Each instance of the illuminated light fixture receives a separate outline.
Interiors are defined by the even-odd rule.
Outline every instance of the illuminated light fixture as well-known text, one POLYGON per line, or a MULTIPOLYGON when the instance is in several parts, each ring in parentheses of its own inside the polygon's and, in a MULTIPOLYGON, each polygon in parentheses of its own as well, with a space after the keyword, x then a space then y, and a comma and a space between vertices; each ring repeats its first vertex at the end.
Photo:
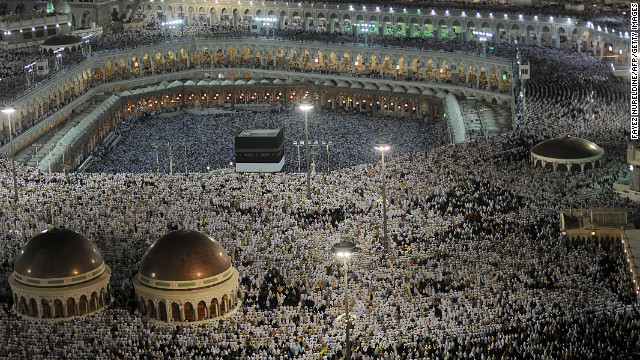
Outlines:
POLYGON ((535 15, 534 18, 536 20, 538 20, 538 15, 535 15))
POLYGON ((550 21, 553 21, 554 20, 553 16, 550 16, 549 20, 550 18, 550 21))

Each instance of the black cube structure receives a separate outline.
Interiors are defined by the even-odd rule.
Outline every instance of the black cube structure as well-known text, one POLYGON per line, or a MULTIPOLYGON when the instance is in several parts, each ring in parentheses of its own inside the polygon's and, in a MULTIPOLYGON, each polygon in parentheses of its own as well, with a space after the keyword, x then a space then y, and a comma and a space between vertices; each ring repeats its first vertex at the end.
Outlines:
POLYGON ((281 127, 277 129, 251 129, 242 131, 239 135, 235 137, 236 171, 243 172, 280 172, 284 165, 284 131, 281 127))

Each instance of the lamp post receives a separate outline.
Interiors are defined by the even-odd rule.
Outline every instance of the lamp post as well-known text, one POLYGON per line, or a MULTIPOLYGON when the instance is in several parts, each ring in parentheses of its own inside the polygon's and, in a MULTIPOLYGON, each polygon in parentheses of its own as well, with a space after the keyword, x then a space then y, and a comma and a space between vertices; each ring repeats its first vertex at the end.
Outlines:
POLYGON ((10 147, 10 160, 12 169, 12 173, 14 188, 14 199, 15 205, 17 205, 18 199, 17 178, 14 161, 14 150, 12 133, 11 118, 11 114, 15 112, 15 108, 6 108, 1 111, 6 114, 8 118, 9 129, 10 147))
POLYGON ((304 144, 304 142, 293 141, 293 145, 297 147, 297 151, 298 169, 298 173, 301 171, 300 166, 300 146, 303 146, 304 144))
POLYGON ((169 153, 169 174, 171 175, 173 174, 172 169, 173 165, 172 160, 172 155, 171 148, 172 150, 173 143, 169 142, 167 142, 166 145, 168 147, 169 153))
POLYGON ((182 142, 182 143, 184 146, 184 152, 185 170, 185 175, 189 174, 188 173, 187 168, 188 163, 187 152, 187 146, 188 148, 191 144, 191 142, 182 142))
POLYGON ((351 358, 350 330, 353 324, 352 324, 349 312, 348 285, 348 260, 351 255, 359 250, 353 242, 344 240, 339 243, 332 246, 331 250, 338 258, 343 260, 344 274, 345 298, 345 321, 346 325, 345 342, 346 351, 345 359, 350 360, 351 358))
POLYGON ((333 145, 335 144, 331 141, 327 141, 329 142, 322 141, 322 145, 326 146, 327 158, 327 173, 330 173, 330 165, 329 150, 329 146, 333 145))
POLYGON ((383 241, 385 253, 387 255, 389 255, 389 240, 387 227, 386 194, 386 169, 384 160, 386 151, 390 150, 391 146, 390 142, 384 140, 380 140, 375 143, 375 149, 380 151, 382 155, 382 186, 383 208, 383 241))
POLYGON ((158 142, 154 142, 150 145, 156 150, 156 159, 157 171, 157 175, 159 175, 159 157, 158 150, 159 148, 162 144, 158 142))
POLYGON ((311 146, 312 152, 312 159, 311 166, 313 174, 317 173, 316 172, 315 156, 316 152, 315 147, 319 145, 317 139, 309 144, 311 146))
POLYGON ((309 147, 308 132, 308 111, 313 108, 313 104, 309 103, 299 104, 299 109, 305 113, 305 143, 306 149, 305 153, 306 157, 307 177, 307 199, 311 201, 311 193, 310 182, 311 176, 309 160, 309 150, 308 145, 309 147))
POLYGON ((70 144, 60 142, 59 144, 63 147, 62 156, 62 161, 63 173, 67 179, 67 182, 69 182, 68 174, 66 170, 66 165, 65 154, 66 150, 70 144))

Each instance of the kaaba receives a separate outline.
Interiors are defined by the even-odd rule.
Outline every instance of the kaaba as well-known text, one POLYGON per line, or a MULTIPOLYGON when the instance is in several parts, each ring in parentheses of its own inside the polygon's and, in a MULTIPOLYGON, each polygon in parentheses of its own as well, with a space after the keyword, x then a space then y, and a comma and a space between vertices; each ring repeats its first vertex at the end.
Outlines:
POLYGON ((240 134, 235 137, 236 171, 241 172, 280 172, 284 165, 284 131, 281 127, 277 129, 251 129, 243 130, 240 134))

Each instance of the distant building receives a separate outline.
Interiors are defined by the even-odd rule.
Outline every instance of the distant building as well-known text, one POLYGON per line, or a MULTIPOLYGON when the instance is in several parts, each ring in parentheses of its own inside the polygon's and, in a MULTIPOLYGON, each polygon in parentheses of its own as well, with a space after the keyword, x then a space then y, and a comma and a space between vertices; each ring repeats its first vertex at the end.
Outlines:
POLYGON ((277 129, 254 129, 242 131, 235 139, 236 171, 243 172, 277 172, 281 171, 284 165, 284 130, 281 128, 277 129))
POLYGON ((110 303, 109 288, 111 269, 104 262, 101 254, 92 242, 84 236, 69 229, 54 228, 42 232, 29 240, 21 250, 15 261, 14 271, 9 277, 9 282, 14 298, 13 310, 18 314, 29 319, 69 319, 75 316, 82 316, 103 310, 110 303))
POLYGON ((627 162, 629 165, 630 174, 628 178, 617 182, 613 184, 614 191, 622 197, 628 198, 634 202, 640 202, 640 144, 631 142, 628 146, 627 151, 627 162))
POLYGON ((602 164, 602 158, 604 154, 604 150, 599 146, 590 141, 567 135, 560 137, 546 140, 536 145, 530 150, 531 156, 531 160, 534 166, 546 168, 555 171, 582 171, 600 167, 602 164))
POLYGON ((225 250, 216 240, 201 232, 184 230, 179 230, 168 233, 156 241, 145 253, 140 263, 138 274, 134 276, 133 283, 136 292, 137 312, 151 320, 164 323, 202 322, 224 318, 235 312, 238 306, 238 295, 239 273, 232 265, 231 259, 225 250))

